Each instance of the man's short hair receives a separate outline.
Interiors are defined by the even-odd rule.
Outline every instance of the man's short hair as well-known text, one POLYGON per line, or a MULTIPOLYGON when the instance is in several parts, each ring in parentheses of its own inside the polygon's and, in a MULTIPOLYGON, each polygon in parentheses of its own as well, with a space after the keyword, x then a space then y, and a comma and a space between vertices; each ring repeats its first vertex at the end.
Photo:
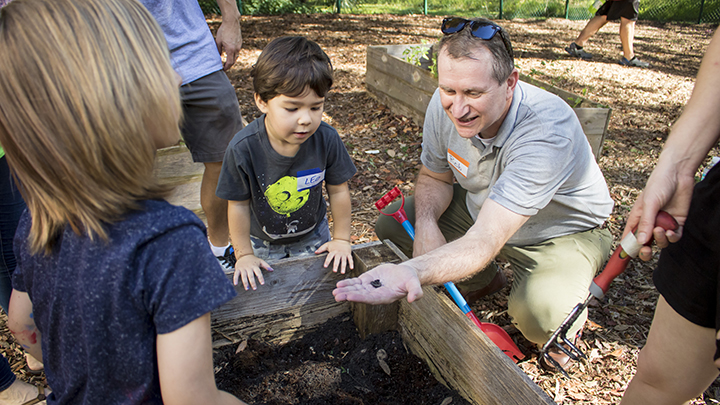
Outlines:
MULTIPOLYGON (((438 54, 444 47, 449 56, 454 59, 469 58, 473 57, 473 52, 480 46, 484 47, 492 54, 493 60, 493 77, 500 83, 507 79, 515 67, 512 52, 512 48, 509 36, 503 28, 489 40, 478 38, 472 35, 469 23, 462 30, 456 33, 443 35, 438 48, 438 54)), ((483 18, 473 18, 468 20, 493 24, 490 20, 483 18)))
POLYGON ((309 87, 320 97, 324 97, 330 89, 333 83, 333 69, 330 59, 317 43, 302 36, 290 36, 278 38, 270 42, 263 50, 252 70, 254 92, 265 102, 279 95, 293 97, 300 96, 309 87))

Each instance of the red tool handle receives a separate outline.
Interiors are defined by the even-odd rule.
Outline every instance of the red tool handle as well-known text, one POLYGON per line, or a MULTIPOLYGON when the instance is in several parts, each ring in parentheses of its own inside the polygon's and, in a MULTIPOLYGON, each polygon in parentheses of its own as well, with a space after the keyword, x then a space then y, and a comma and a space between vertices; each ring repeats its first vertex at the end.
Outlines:
MULTIPOLYGON (((590 288, 590 292, 598 298, 602 298, 607 291, 612 280, 623 272, 626 268, 631 258, 620 245, 612 255, 602 272, 593 280, 593 284, 590 288)), ((655 227, 660 227, 666 230, 675 230, 680 226, 677 222, 671 215, 664 211, 659 211, 655 221, 655 227)), ((645 246, 652 244, 653 239, 652 234, 645 246)), ((634 234, 638 228, 634 228, 632 233, 634 234)))

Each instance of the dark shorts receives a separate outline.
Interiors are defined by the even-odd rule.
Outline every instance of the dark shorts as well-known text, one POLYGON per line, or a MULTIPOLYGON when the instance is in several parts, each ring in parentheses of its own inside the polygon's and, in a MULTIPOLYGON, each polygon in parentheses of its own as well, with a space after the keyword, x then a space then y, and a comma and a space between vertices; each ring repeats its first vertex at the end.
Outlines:
POLYGON ((718 290, 718 273, 720 269, 720 210, 718 206, 720 199, 720 164, 709 172, 705 179, 695 186, 687 220, 684 226, 682 238, 676 243, 671 244, 662 251, 653 279, 658 290, 677 313, 689 321, 703 327, 720 329, 718 290))
POLYGON ((639 0, 606 0, 597 11, 595 15, 598 16, 607 16, 607 20, 611 21, 618 20, 622 17, 633 21, 637 21, 639 12, 639 0))
POLYGON ((225 72, 221 70, 203 77, 180 87, 184 118, 182 125, 182 134, 195 162, 221 162, 228 144, 235 134, 244 127, 236 93, 225 72))

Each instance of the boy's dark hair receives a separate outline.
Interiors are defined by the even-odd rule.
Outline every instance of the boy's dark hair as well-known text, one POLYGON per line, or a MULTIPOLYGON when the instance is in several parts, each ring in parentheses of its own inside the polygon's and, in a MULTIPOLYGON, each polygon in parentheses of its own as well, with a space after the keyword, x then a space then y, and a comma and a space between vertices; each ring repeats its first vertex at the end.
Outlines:
POLYGON ((330 59, 317 43, 302 36, 289 36, 275 39, 266 46, 252 69, 253 85, 254 91, 265 103, 279 95, 293 97, 300 96, 308 86, 320 97, 324 97, 330 89, 333 83, 333 69, 330 59))

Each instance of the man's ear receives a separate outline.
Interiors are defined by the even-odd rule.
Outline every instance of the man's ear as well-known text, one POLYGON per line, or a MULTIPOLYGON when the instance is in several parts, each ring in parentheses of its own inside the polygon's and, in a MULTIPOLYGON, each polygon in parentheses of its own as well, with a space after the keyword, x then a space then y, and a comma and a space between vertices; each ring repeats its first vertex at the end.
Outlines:
POLYGON ((254 93, 254 98, 256 105, 261 112, 263 113, 267 113, 268 107, 266 102, 262 100, 258 93, 254 93))
POLYGON ((506 80, 507 85, 508 87, 509 97, 513 97, 512 96, 514 89, 517 84, 519 80, 519 72, 515 67, 513 70, 506 80))

